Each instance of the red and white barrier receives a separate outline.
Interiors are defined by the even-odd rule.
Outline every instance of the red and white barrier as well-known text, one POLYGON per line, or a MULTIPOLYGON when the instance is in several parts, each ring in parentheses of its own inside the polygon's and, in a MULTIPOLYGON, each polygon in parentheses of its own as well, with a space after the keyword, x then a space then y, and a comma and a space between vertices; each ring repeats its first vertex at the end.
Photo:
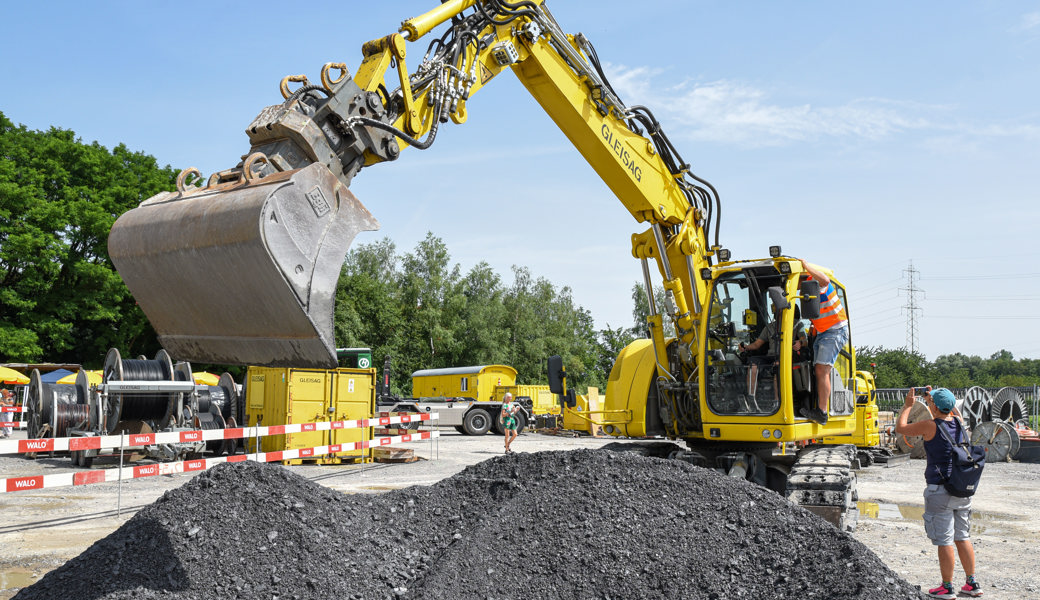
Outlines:
POLYGON ((20 406, 13 407, 4 407, 0 412, 0 423, 0 427, 6 428, 21 429, 27 426, 27 421, 8 421, 3 417, 7 417, 7 413, 15 413, 26 412, 25 408, 20 406))
POLYGON ((343 421, 331 421, 281 425, 167 432, 140 434, 114 435, 16 440, 0 440, 0 454, 29 453, 63 451, 98 450, 103 448, 138 447, 166 443, 174 444, 179 443, 260 437, 298 433, 372 427, 427 421, 438 418, 437 413, 420 413, 416 414, 343 421))
POLYGON ((439 430, 418 432, 408 435, 388 437, 345 444, 336 444, 309 448, 247 454, 118 468, 88 470, 58 474, 0 479, 0 493, 43 489, 48 488, 110 482, 129 479, 206 470, 221 463, 253 460, 259 462, 273 462, 333 454, 341 452, 432 439, 439 436, 439 430))

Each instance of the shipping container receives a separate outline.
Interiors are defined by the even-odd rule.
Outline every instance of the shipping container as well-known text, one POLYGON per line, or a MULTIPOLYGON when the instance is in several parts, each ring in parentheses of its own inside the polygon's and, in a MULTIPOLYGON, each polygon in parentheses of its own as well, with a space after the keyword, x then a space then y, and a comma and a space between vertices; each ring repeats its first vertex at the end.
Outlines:
MULTIPOLYGON (((356 369, 342 368, 329 370, 258 367, 250 366, 246 378, 246 425, 274 426, 286 424, 353 420, 371 418, 375 409, 375 369, 356 369)), ((372 439, 372 427, 364 428, 347 428, 269 436, 260 439, 260 450, 266 452, 300 449, 336 444, 349 444, 372 439)), ((371 456, 370 449, 359 449, 313 458, 314 463, 331 464, 343 462, 370 462, 371 456)), ((256 450, 255 440, 249 439, 246 446, 251 452, 256 450)))

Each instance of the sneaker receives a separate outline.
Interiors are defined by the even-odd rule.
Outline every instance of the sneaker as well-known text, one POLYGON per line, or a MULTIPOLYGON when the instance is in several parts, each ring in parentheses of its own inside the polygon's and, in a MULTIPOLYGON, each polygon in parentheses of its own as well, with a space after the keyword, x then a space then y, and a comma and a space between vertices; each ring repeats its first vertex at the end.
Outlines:
POLYGON ((977 581, 972 581, 965 583, 959 591, 959 595, 970 597, 979 597, 983 595, 983 592, 977 581))
POLYGON ((799 411, 801 416, 822 425, 826 425, 828 421, 828 414, 816 408, 811 409, 802 409, 799 411))
POLYGON ((957 597, 954 592, 952 584, 944 583, 937 587, 927 591, 927 597, 945 600, 952 600, 957 597))

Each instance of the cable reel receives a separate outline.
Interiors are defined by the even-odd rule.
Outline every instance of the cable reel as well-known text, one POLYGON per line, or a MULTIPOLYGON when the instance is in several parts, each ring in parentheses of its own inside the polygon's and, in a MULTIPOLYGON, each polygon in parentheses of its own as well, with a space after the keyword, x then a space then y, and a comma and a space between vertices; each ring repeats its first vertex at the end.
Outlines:
POLYGON ((81 370, 75 385, 60 384, 43 382, 39 370, 35 368, 31 374, 25 404, 28 437, 32 439, 59 437, 67 437, 69 430, 86 425, 89 408, 86 401, 89 391, 89 384, 85 373, 81 370))
MULTIPOLYGON (((175 411, 182 398, 182 394, 177 392, 132 394, 124 392, 105 393, 105 401, 93 401, 91 409, 91 429, 98 429, 106 434, 113 434, 119 429, 118 424, 123 421, 142 421, 155 423, 155 430, 166 429, 175 417, 175 411)), ((112 347, 107 353, 104 366, 102 387, 111 382, 148 382, 177 381, 172 361, 165 350, 159 350, 154 360, 132 359, 122 359, 118 350, 112 347)))

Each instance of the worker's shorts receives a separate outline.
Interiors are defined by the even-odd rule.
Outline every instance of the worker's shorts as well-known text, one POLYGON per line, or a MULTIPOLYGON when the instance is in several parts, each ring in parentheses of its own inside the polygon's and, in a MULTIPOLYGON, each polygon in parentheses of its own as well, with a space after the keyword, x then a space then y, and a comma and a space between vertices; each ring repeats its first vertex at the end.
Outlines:
POLYGON ((923 517, 925 530, 932 543, 937 546, 951 546, 956 541, 970 540, 970 534, 971 497, 963 498, 951 496, 943 486, 938 484, 928 484, 924 492, 925 510, 923 517))
POLYGON ((832 327, 817 335, 814 344, 814 360, 815 364, 820 364, 833 365, 837 358, 841 349, 848 343, 849 337, 848 325, 844 323, 841 325, 832 327))
POLYGON ((509 430, 517 430, 517 419, 514 417, 504 417, 502 424, 503 428, 509 430))

